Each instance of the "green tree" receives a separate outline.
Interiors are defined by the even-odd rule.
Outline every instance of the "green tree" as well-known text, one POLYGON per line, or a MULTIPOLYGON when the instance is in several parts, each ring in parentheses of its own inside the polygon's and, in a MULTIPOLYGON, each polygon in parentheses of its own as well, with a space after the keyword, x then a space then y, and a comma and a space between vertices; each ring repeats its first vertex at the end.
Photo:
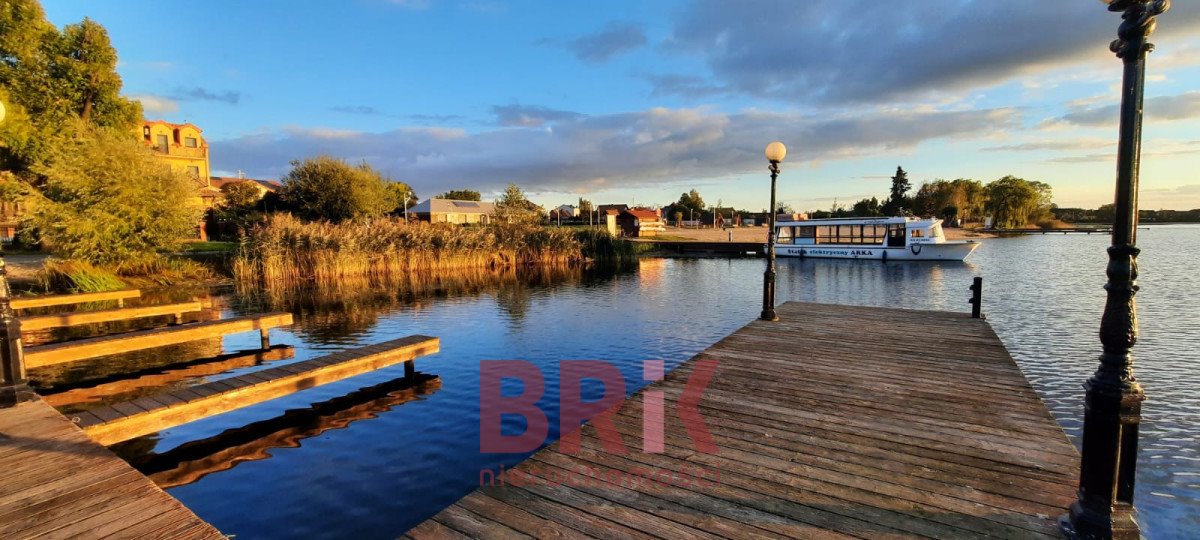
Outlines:
POLYGON ((578 202, 579 214, 582 216, 586 216, 591 214, 595 209, 593 203, 589 200, 579 197, 578 202))
POLYGON ((1049 217, 1052 198, 1051 186, 1042 182, 1026 180, 1009 175, 990 183, 986 187, 988 200, 987 209, 992 213, 994 226, 998 228, 1015 228, 1033 224, 1049 217))
POLYGON ((100 264, 133 264, 155 259, 160 252, 176 250, 181 240, 192 235, 202 212, 194 180, 182 172, 176 172, 152 156, 150 151, 122 130, 87 130, 51 155, 50 166, 39 166, 34 172, 46 178, 42 191, 31 193, 27 199, 31 212, 26 219, 43 244, 58 256, 100 264))
POLYGON ((388 191, 394 199, 394 203, 393 212, 398 215, 402 215, 405 208, 410 208, 419 202, 416 192, 407 183, 398 181, 390 181, 386 186, 388 191))
POLYGON ((15 106, 28 120, 29 130, 7 129, 0 133, 4 143, 3 166, 19 173, 30 170, 56 152, 55 147, 66 145, 83 129, 95 126, 131 131, 142 114, 140 104, 120 96, 122 82, 116 71, 117 55, 103 26, 88 19, 66 27, 60 32, 47 22, 39 5, 29 0, 6 1, 0 15, 0 84, 10 106, 15 106))
POLYGON ((702 219, 705 209, 705 204, 701 196, 697 190, 693 189, 686 193, 682 193, 679 200, 667 206, 664 210, 668 216, 676 212, 681 212, 687 220, 698 219, 702 219))
POLYGON ((911 189, 911 185, 906 172, 898 165, 895 175, 890 179, 892 180, 889 197, 887 201, 883 206, 883 213, 889 216, 898 214, 902 209, 910 207, 911 205, 907 195, 911 189))
POLYGON ((495 204, 496 221, 501 224, 512 225, 531 225, 540 222, 543 214, 542 208, 528 200, 523 192, 516 184, 510 183, 495 204))
POLYGON ((396 206, 396 197, 387 189, 384 177, 365 163, 355 166, 348 165, 344 160, 328 156, 319 156, 301 161, 297 160, 292 162, 293 169, 284 177, 284 186, 280 192, 280 201, 296 216, 306 220, 326 220, 336 222, 381 216, 394 210, 396 206))
POLYGON ((435 198, 468 201, 481 201, 481 195, 478 191, 462 189, 463 190, 451 190, 436 196, 435 198))
POLYGON ((882 208, 880 203, 876 197, 872 197, 868 199, 864 198, 853 204, 851 212, 854 216, 861 217, 871 217, 880 216, 882 208))
POLYGON ((221 189, 223 195, 221 203, 214 211, 215 217, 222 226, 217 228, 216 233, 222 235, 227 235, 231 234, 239 237, 246 233, 250 227, 262 221, 265 215, 259 209, 262 197, 262 193, 253 182, 245 181, 226 184, 221 189), (233 231, 227 229, 232 227, 233 231))

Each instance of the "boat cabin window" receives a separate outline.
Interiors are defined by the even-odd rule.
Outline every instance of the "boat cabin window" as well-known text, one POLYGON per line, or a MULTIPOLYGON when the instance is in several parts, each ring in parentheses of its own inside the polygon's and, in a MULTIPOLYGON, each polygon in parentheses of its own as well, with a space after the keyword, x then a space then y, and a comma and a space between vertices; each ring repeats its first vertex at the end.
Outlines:
POLYGON ((921 229, 913 229, 911 232, 911 237, 916 238, 921 238, 925 236, 925 231, 921 229))
POLYGON ((794 227, 778 227, 777 234, 776 243, 781 244, 793 244, 793 231, 794 227))
POLYGON ((841 224, 837 225, 827 225, 812 227, 802 227, 811 231, 812 236, 817 244, 823 244, 882 245, 887 229, 887 225, 867 224, 841 224))

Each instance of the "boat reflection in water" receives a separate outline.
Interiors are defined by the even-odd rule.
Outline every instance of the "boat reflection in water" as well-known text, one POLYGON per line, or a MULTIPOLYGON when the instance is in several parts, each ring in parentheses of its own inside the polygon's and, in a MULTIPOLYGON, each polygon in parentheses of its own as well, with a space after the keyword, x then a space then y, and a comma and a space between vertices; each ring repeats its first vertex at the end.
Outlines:
POLYGON ((276 448, 298 448, 304 439, 318 436, 327 431, 345 428, 355 421, 374 418, 398 406, 436 392, 442 386, 438 376, 416 373, 411 379, 403 377, 355 391, 349 394, 314 404, 310 408, 289 410, 282 415, 225 431, 212 437, 188 442, 163 453, 154 453, 153 448, 158 441, 149 436, 114 445, 111 449, 164 489, 193 483, 210 474, 228 470, 243 462, 271 458, 270 450, 276 448))

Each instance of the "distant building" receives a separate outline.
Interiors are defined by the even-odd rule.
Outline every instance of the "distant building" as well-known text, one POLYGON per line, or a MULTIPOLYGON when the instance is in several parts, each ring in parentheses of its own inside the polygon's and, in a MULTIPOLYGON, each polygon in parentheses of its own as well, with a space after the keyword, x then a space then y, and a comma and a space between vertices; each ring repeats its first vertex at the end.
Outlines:
MULTIPOLYGON (((156 157, 170 165, 172 169, 186 173, 194 179, 196 188, 196 198, 191 203, 201 207, 206 211, 213 209, 221 196, 219 189, 213 187, 210 182, 210 172, 208 146, 202 135, 202 130, 193 124, 187 123, 179 124, 171 123, 161 120, 144 120, 139 126, 140 140, 152 149, 156 157)), ((207 240, 205 219, 197 222, 193 239, 207 240)))
POLYGON ((431 198, 409 208, 408 212, 420 220, 435 223, 468 224, 485 224, 489 222, 494 214, 494 204, 490 202, 467 201, 431 198))
POLYGON ((621 211, 628 210, 630 207, 626 204, 609 204, 607 205, 600 205, 596 207, 599 216, 603 216, 609 214, 618 215, 621 211))
POLYGON ((210 185, 216 189, 220 190, 227 185, 241 183, 248 183, 255 187, 259 192, 259 198, 263 197, 268 193, 278 192, 283 186, 282 182, 275 180, 266 180, 238 177, 219 177, 215 176, 210 178, 210 185))
POLYGON ((557 211, 557 215, 566 218, 571 218, 579 216, 579 210, 577 207, 567 204, 565 204, 553 209, 557 211))
POLYGON ((666 231, 661 217, 657 211, 642 209, 622 210, 616 218, 616 222, 622 236, 631 237, 654 237, 666 231))

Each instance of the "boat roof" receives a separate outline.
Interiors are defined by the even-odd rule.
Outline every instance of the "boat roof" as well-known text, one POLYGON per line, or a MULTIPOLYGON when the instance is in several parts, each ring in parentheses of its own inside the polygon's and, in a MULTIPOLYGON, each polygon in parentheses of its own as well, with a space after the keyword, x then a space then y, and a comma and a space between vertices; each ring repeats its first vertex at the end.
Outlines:
POLYGON ((910 223, 924 225, 931 225, 942 222, 940 219, 928 218, 914 218, 908 217, 894 216, 892 217, 861 217, 839 218, 810 219, 802 220, 778 221, 776 226, 791 226, 802 225, 809 226, 832 225, 879 224, 895 224, 910 223))

